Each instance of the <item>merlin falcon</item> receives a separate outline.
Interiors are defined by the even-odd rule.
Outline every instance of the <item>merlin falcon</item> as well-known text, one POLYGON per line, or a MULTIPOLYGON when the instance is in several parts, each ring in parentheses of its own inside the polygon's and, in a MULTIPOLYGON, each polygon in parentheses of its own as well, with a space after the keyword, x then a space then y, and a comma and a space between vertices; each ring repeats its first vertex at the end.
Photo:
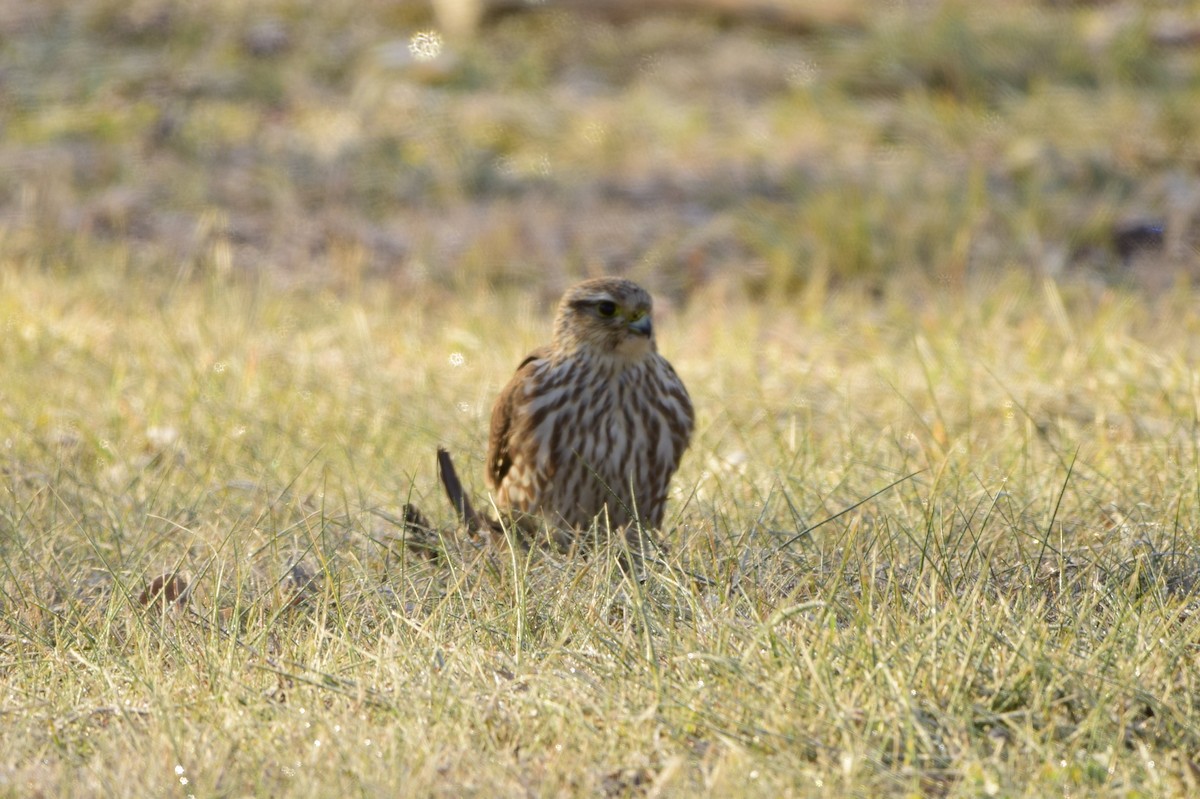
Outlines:
POLYGON ((568 545, 586 530, 623 531, 630 541, 642 541, 642 532, 662 527, 669 483, 690 440, 694 424, 693 406, 685 386, 668 361, 658 353, 651 318, 652 298, 642 287, 626 279, 607 277, 584 281, 567 290, 558 307, 552 342, 527 356, 498 397, 492 413, 486 477, 496 509, 528 530, 541 518, 560 532, 555 540, 568 545))

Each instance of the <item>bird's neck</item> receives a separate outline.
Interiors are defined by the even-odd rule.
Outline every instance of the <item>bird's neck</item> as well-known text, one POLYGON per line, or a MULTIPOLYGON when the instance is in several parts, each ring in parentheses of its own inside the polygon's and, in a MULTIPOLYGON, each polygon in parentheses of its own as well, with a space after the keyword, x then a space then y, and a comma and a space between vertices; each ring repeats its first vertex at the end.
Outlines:
POLYGON ((616 348, 607 347, 601 348, 585 344, 563 351, 563 360, 581 359, 589 362, 592 368, 604 371, 617 376, 629 369, 636 368, 646 364, 654 357, 655 349, 652 341, 643 339, 632 341, 628 340, 616 348))

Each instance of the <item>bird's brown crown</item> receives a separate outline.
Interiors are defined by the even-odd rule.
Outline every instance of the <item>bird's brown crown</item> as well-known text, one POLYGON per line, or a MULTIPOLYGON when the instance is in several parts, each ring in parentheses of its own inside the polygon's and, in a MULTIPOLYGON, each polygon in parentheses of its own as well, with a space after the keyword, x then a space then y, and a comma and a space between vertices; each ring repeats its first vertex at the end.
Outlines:
POLYGON ((555 323, 554 348, 561 352, 577 352, 583 349, 593 354, 635 361, 656 349, 651 319, 652 301, 648 292, 636 283, 623 278, 603 277, 584 281, 568 289, 560 302, 555 323))

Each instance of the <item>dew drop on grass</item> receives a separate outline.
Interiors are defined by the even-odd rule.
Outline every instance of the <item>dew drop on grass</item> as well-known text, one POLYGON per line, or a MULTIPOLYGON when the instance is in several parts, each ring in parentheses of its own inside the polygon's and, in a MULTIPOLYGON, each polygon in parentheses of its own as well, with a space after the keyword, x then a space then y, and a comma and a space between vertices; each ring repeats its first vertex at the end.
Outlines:
POLYGON ((453 367, 462 367, 465 363, 465 358, 461 352, 454 352, 449 357, 449 364, 453 367))
POLYGON ((181 764, 177 764, 174 768, 176 775, 182 775, 185 770, 181 764))
POLYGON ((417 61, 430 61, 438 57, 442 49, 442 40, 440 34, 435 31, 422 31, 414 34, 411 38, 409 44, 409 51, 417 61))

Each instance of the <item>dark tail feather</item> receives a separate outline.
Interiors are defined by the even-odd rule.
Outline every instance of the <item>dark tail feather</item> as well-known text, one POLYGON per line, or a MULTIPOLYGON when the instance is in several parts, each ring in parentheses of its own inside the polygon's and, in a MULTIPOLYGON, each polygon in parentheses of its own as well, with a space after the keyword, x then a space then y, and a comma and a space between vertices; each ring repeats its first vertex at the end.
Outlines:
POLYGON ((491 527, 474 509, 464 491, 458 477, 449 452, 440 446, 437 451, 438 473, 451 504, 471 534, 477 534, 482 528, 490 531, 491 527))

